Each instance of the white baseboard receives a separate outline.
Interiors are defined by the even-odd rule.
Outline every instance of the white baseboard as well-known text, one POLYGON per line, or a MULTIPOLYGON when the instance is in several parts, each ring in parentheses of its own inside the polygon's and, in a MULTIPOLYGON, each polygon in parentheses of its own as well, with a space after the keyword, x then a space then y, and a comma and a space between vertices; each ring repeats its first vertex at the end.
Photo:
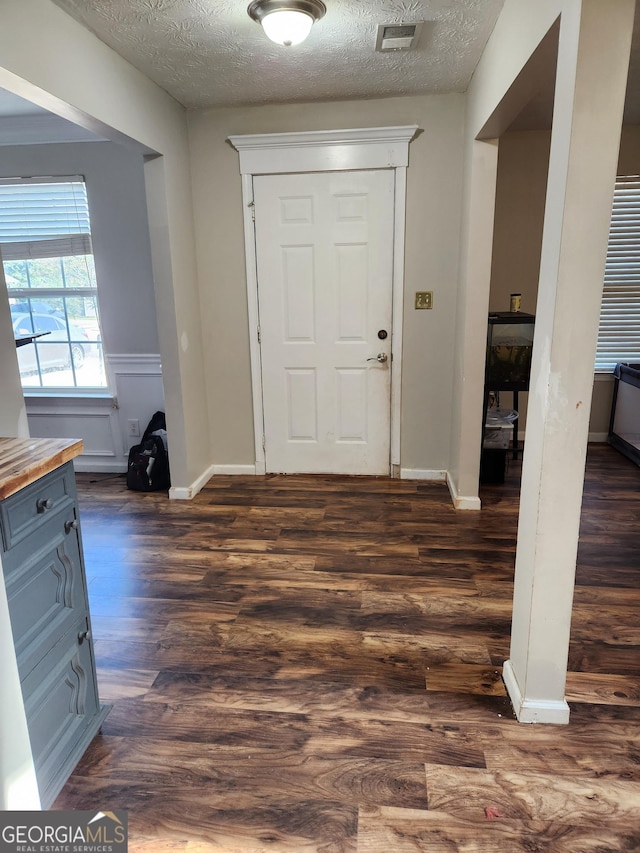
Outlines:
POLYGON ((213 475, 232 475, 255 476, 257 472, 256 471, 256 464, 250 465, 214 464, 212 467, 213 475))
POLYGON ((564 725, 569 723, 570 709, 566 700, 532 700, 523 696, 510 660, 506 660, 503 667, 503 679, 518 721, 522 723, 534 723, 564 725))
POLYGON ((455 509, 476 511, 481 509, 481 503, 479 498, 474 496, 459 496, 449 472, 444 470, 414 469, 402 468, 400 472, 401 479, 441 482, 446 482, 450 492, 455 509))
POLYGON ((414 469, 406 468, 400 468, 400 479, 431 481, 446 482, 447 472, 442 470, 414 469))
POLYGON ((446 480, 455 509, 471 511, 477 511, 481 510, 481 502, 479 496, 462 496, 458 494, 455 484, 449 472, 446 472, 446 480))
POLYGON ((172 486, 169 490, 169 498, 173 500, 190 500, 195 497, 212 477, 214 473, 214 466, 210 465, 189 487, 176 487, 172 486))
POLYGON ((191 486, 185 487, 171 487, 169 491, 169 498, 175 500, 192 500, 214 475, 235 475, 256 476, 256 465, 229 465, 213 464, 199 477, 197 478, 191 486))

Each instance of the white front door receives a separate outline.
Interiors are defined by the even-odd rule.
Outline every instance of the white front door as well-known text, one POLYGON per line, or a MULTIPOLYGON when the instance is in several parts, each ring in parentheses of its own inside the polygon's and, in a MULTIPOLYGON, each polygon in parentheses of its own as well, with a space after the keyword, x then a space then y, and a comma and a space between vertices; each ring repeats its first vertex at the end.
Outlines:
POLYGON ((266 467, 267 472, 302 473, 388 474, 390 469, 390 388, 394 204, 394 170, 255 176, 254 181, 255 222, 266 467))

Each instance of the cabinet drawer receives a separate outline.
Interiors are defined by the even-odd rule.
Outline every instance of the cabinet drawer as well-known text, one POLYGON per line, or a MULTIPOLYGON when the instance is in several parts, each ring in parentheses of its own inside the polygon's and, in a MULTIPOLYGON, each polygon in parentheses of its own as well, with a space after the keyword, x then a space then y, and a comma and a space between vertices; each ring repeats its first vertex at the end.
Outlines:
POLYGON ((78 534, 77 530, 65 528, 64 520, 67 514, 63 513, 51 519, 40 530, 37 537, 41 535, 44 543, 41 548, 29 553, 26 547, 31 541, 16 546, 11 553, 11 563, 14 557, 20 558, 15 565, 3 566, 14 642, 20 677, 24 678, 39 661, 88 609, 78 534))
POLYGON ((8 551, 27 538, 48 522, 51 516, 66 508, 73 508, 76 496, 73 463, 68 463, 43 477, 0 503, 0 520, 2 528, 4 550, 8 551))
POLYGON ((77 747, 94 723, 100 710, 94 673, 92 641, 83 635, 88 629, 88 619, 79 620, 22 683, 22 689, 32 749, 41 796, 51 787, 53 780, 62 774, 66 778, 79 758, 77 747))

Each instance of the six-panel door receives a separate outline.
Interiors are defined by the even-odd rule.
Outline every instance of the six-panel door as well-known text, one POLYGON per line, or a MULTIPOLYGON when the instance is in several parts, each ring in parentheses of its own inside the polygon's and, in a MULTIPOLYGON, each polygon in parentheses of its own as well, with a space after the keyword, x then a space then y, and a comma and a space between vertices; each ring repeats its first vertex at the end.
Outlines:
POLYGON ((390 391, 393 249, 394 170, 257 176, 254 180, 254 190, 266 464, 267 472, 303 473, 388 474, 390 442, 390 391))

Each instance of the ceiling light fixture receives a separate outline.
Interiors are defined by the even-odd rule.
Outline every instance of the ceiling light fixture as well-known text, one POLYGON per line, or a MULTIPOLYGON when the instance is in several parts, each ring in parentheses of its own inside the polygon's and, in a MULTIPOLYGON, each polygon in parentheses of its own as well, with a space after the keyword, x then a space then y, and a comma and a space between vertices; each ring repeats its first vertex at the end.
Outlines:
POLYGON ((322 18, 326 12, 326 7, 322 0, 255 0, 248 7, 247 12, 251 18, 261 24, 267 37, 276 43, 286 46, 296 45, 304 41, 309 34, 314 23, 322 18))

